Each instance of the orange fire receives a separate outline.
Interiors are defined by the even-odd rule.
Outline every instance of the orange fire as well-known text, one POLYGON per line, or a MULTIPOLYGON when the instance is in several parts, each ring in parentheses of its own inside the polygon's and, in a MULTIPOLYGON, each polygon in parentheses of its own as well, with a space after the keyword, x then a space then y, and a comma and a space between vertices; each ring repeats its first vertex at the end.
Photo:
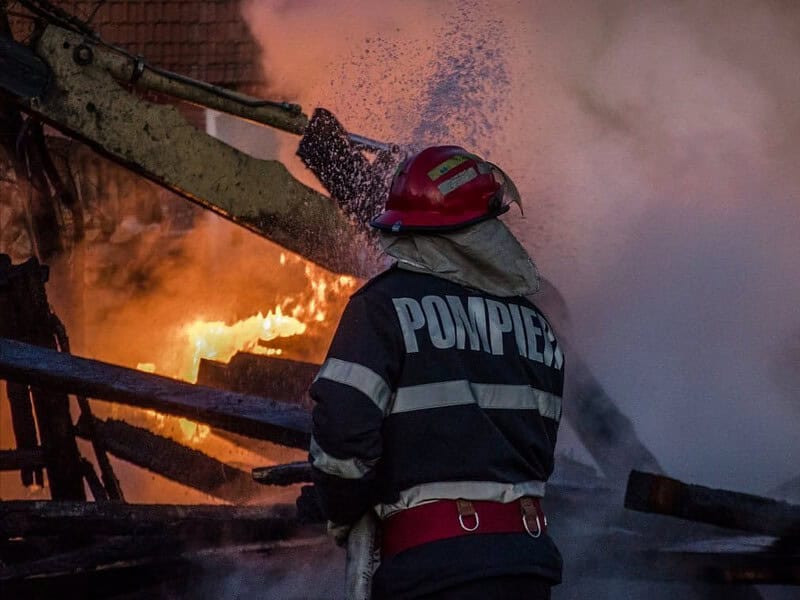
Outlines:
POLYGON ((189 346, 192 350, 191 354, 187 353, 184 365, 177 377, 196 383, 201 358, 227 363, 238 352, 248 352, 256 354, 279 354, 280 350, 266 348, 259 343, 272 340, 278 337, 287 337, 305 333, 307 325, 294 317, 283 314, 281 307, 277 306, 265 316, 261 313, 229 325, 221 321, 209 321, 198 319, 186 326, 184 330, 189 346))
MULTIPOLYGON (((280 337, 287 337, 306 334, 310 328, 325 322, 332 303, 338 308, 357 283, 353 277, 330 274, 307 263, 304 270, 311 289, 299 297, 290 297, 270 310, 231 323, 203 318, 197 318, 179 327, 179 346, 174 349, 175 360, 171 366, 162 366, 152 363, 139 363, 136 368, 185 380, 193 383, 197 381, 200 362, 205 359, 226 363, 238 352, 268 355, 282 355, 282 349, 270 347, 264 343, 280 337)), ((285 263, 285 256, 281 254, 281 264, 285 263)))

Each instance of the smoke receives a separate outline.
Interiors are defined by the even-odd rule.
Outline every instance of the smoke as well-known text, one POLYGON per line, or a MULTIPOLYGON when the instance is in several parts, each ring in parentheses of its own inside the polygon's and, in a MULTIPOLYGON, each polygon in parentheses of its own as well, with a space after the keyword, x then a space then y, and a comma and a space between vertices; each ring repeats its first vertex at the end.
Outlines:
POLYGON ((294 544, 290 542, 266 553, 231 552, 227 558, 213 556, 224 552, 214 552, 205 560, 198 563, 200 574, 198 580, 192 582, 191 589, 182 591, 178 597, 196 600, 255 600, 263 598, 277 598, 289 600, 325 600, 342 597, 340 592, 344 587, 342 568, 338 568, 343 559, 344 550, 335 546, 330 539, 311 538, 294 544))
POLYGON ((372 137, 412 144, 461 143, 501 165, 516 180, 527 210, 506 219, 569 303, 574 341, 606 388, 636 424, 637 431, 671 475, 707 484, 762 492, 796 475, 800 452, 796 437, 798 415, 797 338, 800 327, 800 261, 796 260, 800 202, 800 107, 800 7, 790 2, 715 1, 709 2, 491 2, 453 1, 393 3, 246 0, 242 9, 264 50, 263 61, 271 95, 299 101, 308 111, 319 104, 332 110, 351 131, 372 137))

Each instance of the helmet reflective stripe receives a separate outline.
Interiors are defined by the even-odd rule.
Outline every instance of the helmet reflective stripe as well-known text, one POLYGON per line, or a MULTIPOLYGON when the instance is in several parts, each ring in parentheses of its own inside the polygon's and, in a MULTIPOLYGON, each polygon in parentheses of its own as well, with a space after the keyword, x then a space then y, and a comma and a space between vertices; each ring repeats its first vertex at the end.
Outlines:
POLYGON ((438 185, 438 189, 442 194, 446 195, 465 184, 471 181, 477 177, 478 173, 474 167, 470 167, 470 168, 457 174, 449 179, 438 185))
POLYGON ((465 156, 456 156, 442 163, 428 173, 428 177, 433 181, 438 179, 457 166, 469 159, 465 156))

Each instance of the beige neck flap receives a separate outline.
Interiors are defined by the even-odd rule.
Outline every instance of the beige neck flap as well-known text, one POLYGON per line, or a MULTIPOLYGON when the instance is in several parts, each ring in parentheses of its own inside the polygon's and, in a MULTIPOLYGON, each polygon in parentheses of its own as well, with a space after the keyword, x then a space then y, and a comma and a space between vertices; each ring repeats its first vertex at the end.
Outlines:
POLYGON ((539 276, 535 265, 525 249, 506 226, 499 219, 490 219, 464 229, 441 234, 400 234, 380 233, 380 243, 385 253, 396 259, 400 268, 430 274, 501 297, 507 297, 532 294, 539 290, 539 276))

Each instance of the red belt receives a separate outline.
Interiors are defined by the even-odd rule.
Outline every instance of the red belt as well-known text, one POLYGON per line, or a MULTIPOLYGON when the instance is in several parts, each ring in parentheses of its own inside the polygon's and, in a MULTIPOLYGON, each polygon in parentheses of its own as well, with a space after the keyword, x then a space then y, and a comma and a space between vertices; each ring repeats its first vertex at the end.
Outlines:
POLYGON ((468 535, 527 532, 531 537, 538 538, 547 528, 547 522, 538 498, 525 497, 510 503, 486 501, 451 500, 440 500, 419 505, 396 513, 385 520, 382 525, 382 556, 386 558, 413 547, 439 540, 468 535))

